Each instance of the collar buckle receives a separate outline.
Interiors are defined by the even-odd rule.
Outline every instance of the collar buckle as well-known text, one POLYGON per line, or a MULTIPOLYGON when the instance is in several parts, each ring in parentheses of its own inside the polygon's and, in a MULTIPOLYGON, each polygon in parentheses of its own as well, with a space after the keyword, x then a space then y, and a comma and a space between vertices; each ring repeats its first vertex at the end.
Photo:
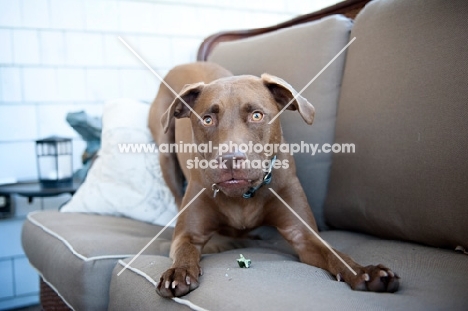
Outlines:
POLYGON ((245 193, 243 194, 243 198, 247 199, 253 197, 256 191, 264 185, 266 184, 270 184, 272 179, 272 172, 273 166, 275 162, 277 157, 276 158, 276 154, 272 159, 270 163, 270 165, 267 172, 266 172, 264 177, 262 183, 256 187, 254 187, 250 189, 245 193))

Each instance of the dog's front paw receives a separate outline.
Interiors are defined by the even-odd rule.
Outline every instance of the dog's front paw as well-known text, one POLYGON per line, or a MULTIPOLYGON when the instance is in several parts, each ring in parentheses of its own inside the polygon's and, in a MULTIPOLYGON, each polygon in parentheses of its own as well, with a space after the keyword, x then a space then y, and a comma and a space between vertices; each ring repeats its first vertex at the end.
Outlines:
POLYGON ((167 298, 180 297, 195 289, 199 286, 198 279, 198 275, 202 274, 199 268, 194 269, 180 268, 171 268, 164 272, 161 276, 157 286, 156 291, 160 296, 167 298), (198 270, 198 272, 194 271, 198 270))
MULTIPOLYGON (((350 279, 345 278, 344 281, 350 285, 353 290, 369 291, 376 292, 388 292, 393 293, 397 291, 399 287, 399 281, 400 277, 390 269, 380 264, 376 266, 371 265, 364 267, 355 272, 359 273, 356 276, 352 275, 348 278, 350 279)), ((341 276, 340 274, 336 276, 338 280, 341 280, 341 276)))

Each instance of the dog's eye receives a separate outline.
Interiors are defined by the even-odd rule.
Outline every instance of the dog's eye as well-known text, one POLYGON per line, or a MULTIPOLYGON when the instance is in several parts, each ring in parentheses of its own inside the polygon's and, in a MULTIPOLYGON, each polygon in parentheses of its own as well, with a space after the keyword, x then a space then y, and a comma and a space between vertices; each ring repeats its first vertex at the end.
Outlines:
POLYGON ((257 111, 253 112, 251 117, 252 121, 260 121, 262 120, 264 116, 263 113, 259 112, 260 111, 257 111))
POLYGON ((214 124, 213 118, 210 116, 205 116, 203 119, 203 124, 206 126, 210 126, 214 124))

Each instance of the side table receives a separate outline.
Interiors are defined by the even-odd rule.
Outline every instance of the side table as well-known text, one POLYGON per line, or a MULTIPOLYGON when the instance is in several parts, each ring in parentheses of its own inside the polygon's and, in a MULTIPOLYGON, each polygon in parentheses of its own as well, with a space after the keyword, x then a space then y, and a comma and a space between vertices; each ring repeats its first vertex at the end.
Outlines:
POLYGON ((0 185, 0 218, 10 217, 11 213, 11 195, 17 195, 27 197, 29 203, 32 203, 34 197, 51 197, 59 195, 68 193, 72 195, 77 191, 81 184, 81 182, 74 182, 68 186, 63 186, 55 188, 45 188, 37 181, 26 181, 10 184, 0 185))

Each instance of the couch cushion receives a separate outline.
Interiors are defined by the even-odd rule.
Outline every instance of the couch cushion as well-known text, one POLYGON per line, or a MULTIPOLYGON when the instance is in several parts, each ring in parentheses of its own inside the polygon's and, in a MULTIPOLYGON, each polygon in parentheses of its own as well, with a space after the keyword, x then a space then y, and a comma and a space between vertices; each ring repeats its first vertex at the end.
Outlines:
POLYGON ((466 159, 468 130, 468 87, 468 46, 466 42, 468 27, 468 1, 400 1, 382 0, 369 3, 356 19, 351 35, 358 38, 350 48, 347 57, 337 120, 336 143, 355 143, 356 154, 334 154, 326 206, 327 223, 336 228, 356 230, 389 238, 396 238, 419 242, 434 246, 455 248, 458 244, 468 248, 468 163, 466 159))
POLYGON ((130 268, 117 276, 128 260, 121 261, 112 274, 109 309, 114 310, 140 309, 186 310, 188 305, 195 310, 387 310, 464 310, 466 306, 466 291, 468 280, 462 271, 468 271, 468 256, 451 252, 403 242, 387 241, 359 234, 336 231, 322 232, 322 237, 335 247, 349 254, 364 265, 382 263, 392 267, 401 277, 401 288, 396 294, 385 294, 353 291, 344 283, 337 282, 325 270, 299 263, 295 256, 260 248, 239 249, 217 254, 204 256, 201 262, 204 272, 198 289, 175 301, 161 298, 155 293, 155 286, 161 273, 167 269, 171 263, 167 258, 156 256, 141 256, 133 262, 130 268), (253 261, 250 269, 240 269, 235 261, 240 253, 253 261))
MULTIPOLYGON (((108 287, 112 270, 120 258, 125 258, 137 253, 160 231, 162 227, 124 218, 74 213, 62 213, 54 211, 30 213, 23 227, 22 238, 23 247, 30 262, 43 277, 73 309, 80 310, 106 310, 108 301, 108 287)), ((148 249, 146 253, 168 255, 169 251, 172 232, 172 228, 168 228, 148 249)))
MULTIPOLYGON (((23 247, 30 262, 44 279, 63 299, 71 308, 79 310, 103 310, 107 308, 109 293, 109 286, 112 270, 119 259, 131 257, 140 252, 156 235, 160 233, 163 227, 126 218, 78 213, 62 213, 55 211, 47 211, 30 213, 23 227, 22 238, 23 247)), ((287 244, 275 231, 268 228, 261 228, 253 232, 257 237, 268 241, 233 239, 215 235, 203 249, 203 253, 216 253, 235 248, 252 247, 258 246, 279 248, 286 252, 293 252, 287 244)), ((169 227, 142 253, 165 256, 167 262, 173 232, 173 228, 169 227)))
MULTIPOLYGON (((352 25, 352 21, 340 15, 336 15, 295 27, 285 29, 243 40, 221 43, 215 48, 209 58, 210 61, 220 64, 235 74, 250 74, 259 76, 266 72, 281 77, 289 83, 298 91, 308 84, 322 69, 348 42, 350 29, 352 25)), ((281 119, 284 135, 288 143, 314 143, 321 144, 333 142, 335 118, 341 80, 346 53, 342 53, 301 95, 316 107, 316 117, 311 127, 304 123, 299 114, 295 112, 287 111, 281 115, 281 119)), ((317 221, 319 228, 323 229, 325 225, 323 217, 323 206, 331 161, 331 155, 323 153, 312 156, 308 153, 296 153, 295 158, 298 176, 306 194, 317 221)))

